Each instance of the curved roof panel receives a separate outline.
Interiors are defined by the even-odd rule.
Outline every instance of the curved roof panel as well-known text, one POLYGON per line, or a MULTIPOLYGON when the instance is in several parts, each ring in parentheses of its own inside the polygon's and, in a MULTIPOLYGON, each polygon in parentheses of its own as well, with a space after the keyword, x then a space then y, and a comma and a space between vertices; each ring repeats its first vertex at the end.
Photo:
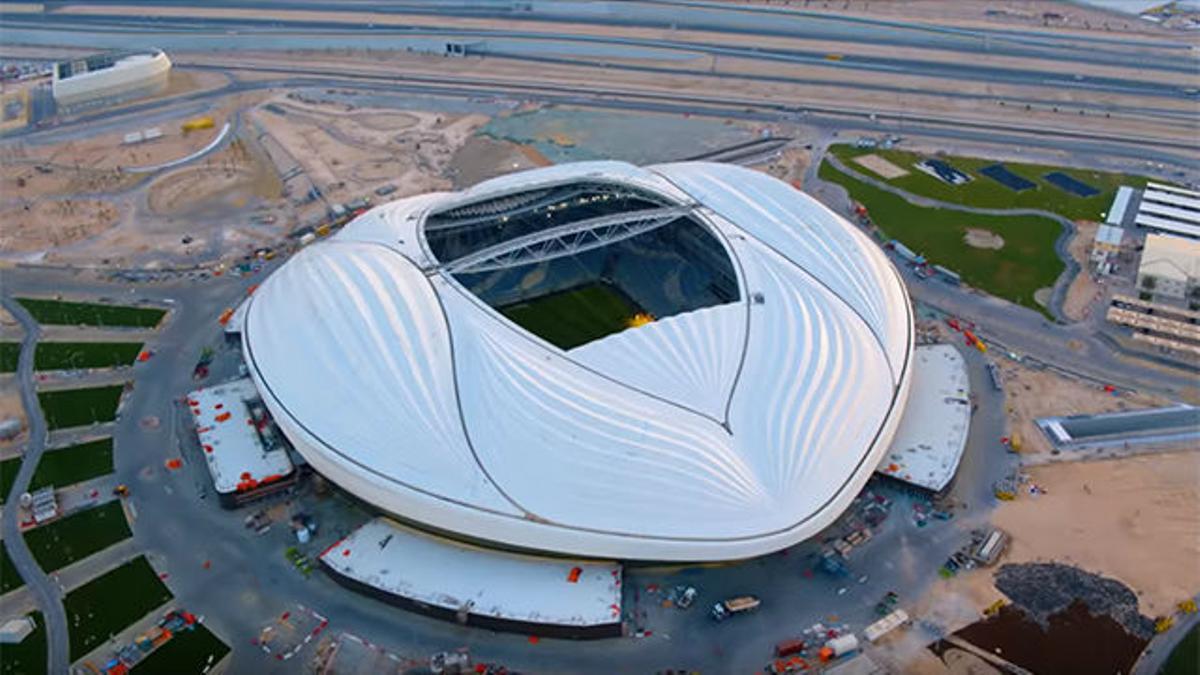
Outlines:
MULTIPOLYGON (((281 427, 314 466, 346 489, 405 519, 474 538, 519 547, 591 556, 670 560, 732 559, 773 551, 816 533, 842 513, 885 452, 907 396, 912 319, 907 297, 895 271, 869 240, 804 194, 761 174, 710 164, 668 165, 645 170, 618 162, 560 166, 497 178, 462 194, 435 195, 393 202, 363 215, 331 240, 307 247, 267 280, 251 299, 242 337, 253 376, 281 427), (737 274, 737 288, 718 294, 724 301, 656 319, 648 317, 577 347, 562 349, 510 319, 503 304, 483 299, 428 254, 420 234, 422 217, 489 198, 571 181, 605 181, 655 190, 719 239, 737 274)), ((602 282, 632 255, 654 256, 653 238, 588 259, 602 282)), ((568 293, 579 279, 520 273, 549 295, 568 293)), ((538 251, 543 257, 571 256, 568 243, 538 251)), ((502 268, 483 280, 495 291, 506 277, 502 268)), ((503 291, 533 303, 519 284, 503 291)), ((711 248, 681 249, 705 256, 719 255, 711 248)), ((644 269, 635 279, 657 283, 644 269)), ((658 292, 679 295, 678 283, 658 292)))

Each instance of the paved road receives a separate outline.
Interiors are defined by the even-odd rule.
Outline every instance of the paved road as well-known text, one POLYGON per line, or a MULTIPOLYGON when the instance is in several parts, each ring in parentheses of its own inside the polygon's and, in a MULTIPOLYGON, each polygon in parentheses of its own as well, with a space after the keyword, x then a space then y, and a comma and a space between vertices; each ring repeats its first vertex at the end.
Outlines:
MULTIPOLYGON (((1192 629, 1200 624, 1200 612, 1177 618, 1176 624, 1166 633, 1156 635, 1150 642, 1137 661, 1131 671, 1131 675, 1158 675, 1173 651, 1192 629)), ((1200 593, 1191 598, 1200 604, 1200 593)))
POLYGON ((40 328, 29 313, 9 296, 4 294, 0 302, 20 324, 24 332, 18 363, 17 378, 29 430, 29 436, 21 466, 5 501, 8 506, 3 509, 2 526, 4 547, 15 567, 34 597, 46 623, 48 656, 47 671, 54 675, 66 672, 68 665, 68 639, 66 618, 58 588, 41 569, 33 557, 20 531, 17 518, 19 496, 26 491, 44 449, 47 432, 45 421, 39 405, 33 380, 33 361, 35 345, 40 335, 40 328))

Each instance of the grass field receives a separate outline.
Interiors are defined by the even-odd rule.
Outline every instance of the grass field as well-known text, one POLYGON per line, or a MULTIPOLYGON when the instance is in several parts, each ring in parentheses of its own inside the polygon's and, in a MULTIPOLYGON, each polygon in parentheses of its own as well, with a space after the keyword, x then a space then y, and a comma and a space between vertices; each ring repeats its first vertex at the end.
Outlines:
POLYGON ((1179 642, 1168 658, 1159 675, 1195 675, 1200 672, 1200 625, 1191 629, 1181 642, 1179 642))
POLYGON ((47 671, 46 666, 47 648, 44 621, 40 612, 34 612, 29 615, 34 619, 37 628, 18 644, 6 644, 0 643, 0 674, 7 675, 44 675, 47 671))
POLYGON ((829 147, 830 153, 842 160, 849 167, 865 175, 884 180, 876 174, 852 161, 854 157, 873 153, 908 171, 908 175, 884 182, 914 194, 953 203, 986 208, 1034 208, 1053 212, 1074 220, 1099 220, 1111 205, 1116 189, 1121 185, 1143 188, 1147 178, 1138 176, 1034 164, 1002 162, 1006 168, 1036 184, 1037 188, 1016 192, 979 173, 979 169, 998 163, 994 160, 957 156, 937 156, 975 179, 964 185, 953 186, 918 170, 912 166, 928 156, 904 150, 860 148, 850 145, 840 144, 829 147), (1100 194, 1085 198, 1069 194, 1051 185, 1042 176, 1053 171, 1060 171, 1098 189, 1100 194))
POLYGON ((94 441, 44 452, 31 480, 30 491, 49 485, 61 488, 113 472, 113 442, 110 437, 94 441))
POLYGON ((819 176, 824 180, 843 185, 853 198, 867 207, 873 220, 886 234, 926 257, 932 263, 943 265, 959 273, 967 284, 1021 305, 1045 312, 1034 300, 1034 294, 1038 289, 1052 286, 1065 266, 1053 248, 1062 228, 1059 223, 1047 218, 1022 216, 986 216, 915 206, 899 197, 850 177, 824 162, 819 169, 819 176), (974 248, 964 243, 964 234, 971 228, 984 229, 1001 236, 1005 243, 1000 250, 974 248))
POLYGON ((177 634, 170 640, 137 664, 133 669, 134 673, 149 675, 169 674, 174 675, 199 675, 206 672, 206 665, 215 664, 231 649, 201 624, 196 624, 194 630, 177 634))
POLYGON ((154 308, 136 307, 26 298, 17 298, 18 302, 28 311, 38 323, 49 325, 78 325, 132 327, 152 328, 157 326, 165 314, 165 310, 154 308))
POLYGON ((568 290, 550 294, 529 301, 498 308, 501 313, 530 332, 565 350, 578 346, 624 329, 629 321, 640 309, 616 289, 602 283, 591 283, 568 290))
POLYGON ((39 401, 49 430, 66 428, 114 420, 123 385, 63 390, 37 393, 39 401))
POLYGON ((15 342, 0 342, 0 372, 15 372, 17 369, 21 343, 15 342))
POLYGON ((171 599, 172 595, 162 582, 145 557, 141 556, 67 593, 64 603, 68 626, 71 662, 79 659, 120 631, 171 599))
POLYGON ((0 595, 21 587, 24 583, 8 555, 6 550, 0 547, 0 595))
POLYGON ((0 503, 3 503, 6 499, 19 470, 22 459, 21 457, 14 457, 0 461, 0 503))
POLYGON ((133 364, 142 347, 142 343, 132 342, 92 342, 81 343, 59 342, 38 342, 34 355, 35 369, 39 371, 90 368, 100 368, 133 364))
POLYGON ((26 532, 25 540, 40 567, 48 573, 62 568, 132 536, 120 502, 112 501, 100 506, 75 513, 65 518, 26 532))

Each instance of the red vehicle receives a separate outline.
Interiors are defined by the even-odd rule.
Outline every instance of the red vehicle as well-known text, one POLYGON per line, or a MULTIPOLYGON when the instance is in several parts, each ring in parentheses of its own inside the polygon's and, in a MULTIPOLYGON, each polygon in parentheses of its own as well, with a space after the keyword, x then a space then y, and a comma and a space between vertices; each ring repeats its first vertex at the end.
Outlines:
POLYGON ((775 647, 775 657, 780 658, 790 656, 801 652, 805 647, 805 641, 799 638, 781 641, 775 647))

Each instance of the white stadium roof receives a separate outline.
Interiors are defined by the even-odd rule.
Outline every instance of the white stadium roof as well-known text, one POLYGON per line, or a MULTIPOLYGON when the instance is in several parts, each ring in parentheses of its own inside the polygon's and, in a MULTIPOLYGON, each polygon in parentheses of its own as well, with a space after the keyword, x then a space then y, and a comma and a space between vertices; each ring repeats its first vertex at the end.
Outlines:
MULTIPOLYGON (((780 549, 811 536, 833 521, 863 486, 888 448, 908 396, 913 318, 905 289, 892 265, 868 238, 814 200, 768 175, 729 165, 686 163, 640 168, 617 162, 586 162, 503 176, 461 193, 430 194, 389 203, 362 215, 330 240, 302 249, 250 297, 241 337, 251 375, 278 425, 314 468, 356 495, 406 520, 466 537, 528 549, 619 559, 714 560, 748 557, 780 549), (712 242, 736 275, 736 296, 563 349, 515 323, 482 298, 487 282, 469 288, 465 277, 435 255, 427 220, 434 217, 473 236, 510 237, 544 212, 528 205, 560 189, 582 204, 609 199, 576 189, 582 184, 649 195, 658 210, 680 211, 712 242)), ((554 240, 513 249, 511 242, 544 235, 538 232, 501 241, 488 264, 534 255, 520 286, 539 281, 561 246, 597 247, 596 238, 627 239, 651 217, 613 224, 611 208, 592 220, 535 227, 570 233, 554 240)), ((543 207, 549 222, 574 207, 562 202, 543 207)), ((657 279, 673 298, 681 281, 657 279)))

